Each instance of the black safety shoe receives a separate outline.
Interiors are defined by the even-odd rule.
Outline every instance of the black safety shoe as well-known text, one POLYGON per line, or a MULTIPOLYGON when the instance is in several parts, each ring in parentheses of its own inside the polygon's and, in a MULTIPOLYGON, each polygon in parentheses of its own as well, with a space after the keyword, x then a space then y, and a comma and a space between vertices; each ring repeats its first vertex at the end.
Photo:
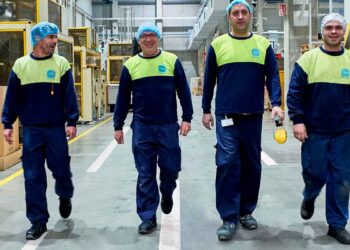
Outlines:
POLYGON ((345 244, 350 244, 350 236, 349 232, 345 229, 335 229, 331 227, 330 226, 327 234, 333 237, 339 241, 340 243, 345 244))
POLYGON ((45 223, 37 222, 33 224, 32 225, 26 232, 26 239, 29 240, 35 240, 41 237, 43 233, 45 233, 47 230, 46 224, 45 223))
POLYGON ((139 234, 149 234, 156 230, 157 229, 157 225, 156 220, 152 219, 149 219, 144 221, 139 225, 138 230, 139 234))
POLYGON ((233 237, 236 231, 236 225, 232 222, 224 221, 222 226, 217 229, 217 232, 218 240, 222 241, 231 240, 233 237))
POLYGON ((240 216, 240 222, 243 228, 244 227, 246 229, 250 230, 254 230, 258 227, 256 219, 250 214, 246 214, 248 215, 240 216))
POLYGON ((300 213, 301 217, 306 220, 310 219, 313 216, 314 212, 314 207, 315 199, 311 199, 313 200, 307 201, 303 200, 302 205, 301 203, 301 208, 300 213))
POLYGON ((166 197, 162 196, 161 205, 161 210, 162 210, 164 214, 168 214, 171 213, 173 205, 173 201, 172 197, 166 197))
POLYGON ((72 209, 71 199, 69 198, 59 198, 60 202, 59 206, 59 210, 61 217, 65 219, 69 217, 71 213, 72 209))

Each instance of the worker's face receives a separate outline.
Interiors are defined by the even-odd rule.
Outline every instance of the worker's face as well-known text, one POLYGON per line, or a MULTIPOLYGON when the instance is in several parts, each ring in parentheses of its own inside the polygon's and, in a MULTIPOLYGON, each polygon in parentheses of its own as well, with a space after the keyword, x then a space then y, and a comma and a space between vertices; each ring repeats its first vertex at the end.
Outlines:
POLYGON ((252 16, 248 9, 245 5, 241 4, 236 4, 231 8, 230 12, 227 16, 232 28, 233 34, 238 34, 236 35, 244 34, 248 33, 250 21, 252 16))
POLYGON ((151 57, 157 55, 158 51, 158 39, 157 35, 153 32, 143 32, 139 40, 139 44, 144 56, 147 57, 151 57))
POLYGON ((343 40, 345 33, 345 29, 344 31, 343 27, 339 21, 331 20, 325 24, 322 37, 323 37, 324 43, 327 46, 335 48, 340 46, 342 40, 343 40))
POLYGON ((48 35, 44 38, 38 42, 36 46, 42 51, 42 53, 48 56, 52 55, 54 53, 57 42, 57 35, 53 34, 49 34, 51 35, 48 35))

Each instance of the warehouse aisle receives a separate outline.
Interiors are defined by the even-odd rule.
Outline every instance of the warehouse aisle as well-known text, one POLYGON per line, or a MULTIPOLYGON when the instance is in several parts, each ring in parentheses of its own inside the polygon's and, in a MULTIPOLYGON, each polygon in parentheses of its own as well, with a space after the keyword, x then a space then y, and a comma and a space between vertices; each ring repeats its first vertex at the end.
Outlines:
MULTIPOLYGON (((40 240, 29 242, 25 240, 25 232, 30 226, 25 214, 23 175, 20 171, 20 164, 0 173, 0 249, 85 249, 116 249, 125 250, 142 249, 146 250, 163 249, 203 250, 228 249, 242 249, 247 250, 264 249, 268 250, 281 249, 285 250, 304 249, 348 249, 326 235, 327 227, 324 214, 324 191, 317 200, 314 217, 308 221, 303 221, 299 215, 302 186, 300 162, 300 144, 292 137, 291 126, 287 126, 289 137, 286 144, 280 145, 272 140, 273 124, 267 113, 264 119, 263 146, 264 155, 262 183, 258 207, 253 215, 258 219, 259 227, 256 231, 246 231, 240 227, 232 242, 218 242, 215 231, 221 224, 215 205, 214 185, 216 172, 214 158, 215 130, 207 131, 201 124, 200 96, 193 96, 195 112, 191 134, 181 138, 183 164, 175 196, 175 204, 173 212, 167 216, 163 216, 159 208, 157 215, 159 229, 150 235, 142 236, 137 233, 137 227, 140 222, 136 214, 135 194, 136 186, 136 172, 131 151, 131 130, 126 130, 125 145, 117 145, 113 139, 113 130, 110 118, 97 125, 82 125, 78 127, 79 137, 70 144, 71 164, 74 177, 75 193, 73 200, 73 211, 70 219, 64 220, 60 218, 58 211, 58 199, 54 193, 54 185, 51 173, 47 171, 48 179, 48 188, 47 193, 49 209, 51 217, 48 224, 48 232, 40 240)), ((129 127, 131 113, 125 122, 129 127)))

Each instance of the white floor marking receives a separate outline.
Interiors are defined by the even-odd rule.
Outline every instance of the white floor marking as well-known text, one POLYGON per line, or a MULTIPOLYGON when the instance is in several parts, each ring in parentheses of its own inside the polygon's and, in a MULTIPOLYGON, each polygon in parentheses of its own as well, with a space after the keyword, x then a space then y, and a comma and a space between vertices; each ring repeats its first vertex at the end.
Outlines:
POLYGON ((161 224, 160 236, 159 243, 159 250, 181 250, 181 238, 180 215, 180 183, 181 182, 177 181, 177 186, 173 194, 173 199, 174 205, 171 213, 167 215, 162 213, 161 224))
POLYGON ((268 155, 263 151, 261 151, 261 159, 265 164, 269 166, 274 166, 278 164, 268 155))
POLYGON ((46 237, 47 233, 46 231, 41 237, 36 240, 31 240, 27 241, 27 242, 22 248, 22 250, 34 250, 38 247, 42 240, 46 237))
MULTIPOLYGON (((106 148, 98 157, 90 166, 87 170, 87 172, 93 173, 98 171, 99 169, 103 164, 112 152, 117 145, 118 145, 114 138, 113 140, 106 148)), ((124 137, 127 132, 128 132, 130 128, 128 127, 124 128, 123 127, 124 137)))

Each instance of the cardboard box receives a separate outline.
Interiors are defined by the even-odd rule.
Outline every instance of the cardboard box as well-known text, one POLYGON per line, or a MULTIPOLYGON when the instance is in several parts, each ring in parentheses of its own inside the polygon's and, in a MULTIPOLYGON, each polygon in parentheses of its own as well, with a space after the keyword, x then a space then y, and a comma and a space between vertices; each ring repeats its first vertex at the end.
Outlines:
MULTIPOLYGON (((15 123, 13 125, 13 142, 11 145, 6 142, 3 136, 3 132, 4 128, 2 124, 0 126, 0 157, 8 155, 18 150, 19 148, 19 123, 18 118, 15 123)), ((2 115, 3 105, 6 93, 6 86, 0 86, 0 118, 2 115)))
POLYGON ((192 94, 198 96, 202 96, 203 94, 203 79, 200 77, 194 77, 192 78, 191 79, 191 90, 192 94))
POLYGON ((0 171, 1 171, 5 170, 21 161, 22 151, 21 149, 18 150, 6 156, 0 157, 0 171))
POLYGON ((18 150, 19 148, 19 123, 17 119, 16 121, 13 125, 13 137, 12 135, 13 142, 11 145, 6 142, 3 136, 3 125, 1 125, 0 133, 0 157, 2 156, 6 156, 18 150))
POLYGON ((192 94, 196 96, 202 96, 203 94, 203 88, 199 87, 200 88, 193 87, 192 90, 192 94))

